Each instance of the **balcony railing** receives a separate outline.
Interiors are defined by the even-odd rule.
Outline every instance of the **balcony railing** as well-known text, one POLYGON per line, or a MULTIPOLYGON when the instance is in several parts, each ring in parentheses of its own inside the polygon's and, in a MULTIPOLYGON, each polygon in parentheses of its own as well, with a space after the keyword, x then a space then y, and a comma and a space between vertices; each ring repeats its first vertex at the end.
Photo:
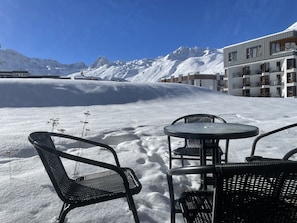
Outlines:
POLYGON ((270 85, 273 86, 278 86, 282 85, 282 82, 277 80, 273 80, 275 81, 270 81, 270 85))
POLYGON ((233 89, 239 89, 243 88, 243 86, 239 84, 233 84, 233 89))
POLYGON ((265 93, 261 93, 261 97, 270 97, 272 95, 268 92, 263 92, 265 93))
POLYGON ((238 72, 237 73, 233 73, 232 77, 233 75, 233 78, 239 77, 242 77, 242 73, 238 72))

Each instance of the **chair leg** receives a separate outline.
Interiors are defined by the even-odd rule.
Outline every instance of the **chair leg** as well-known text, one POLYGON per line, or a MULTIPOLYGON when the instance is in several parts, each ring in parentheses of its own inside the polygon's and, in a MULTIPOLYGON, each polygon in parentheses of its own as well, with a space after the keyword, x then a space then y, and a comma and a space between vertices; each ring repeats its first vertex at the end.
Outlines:
POLYGON ((169 191, 170 200, 171 216, 171 223, 175 223, 175 213, 176 215, 175 207, 174 190, 173 185, 173 181, 172 176, 171 176, 167 174, 168 189, 169 191))
POLYGON ((137 211, 132 195, 128 195, 127 198, 128 203, 129 207, 130 210, 132 211, 135 222, 136 223, 140 223, 137 211))
POLYGON ((171 223, 175 223, 175 212, 171 210, 171 223))
POLYGON ((171 223, 175 223, 175 214, 173 213, 171 213, 171 223))
POLYGON ((184 162, 183 155, 181 155, 182 168, 183 166, 184 168, 184 162))
POLYGON ((59 223, 64 223, 65 219, 65 218, 67 214, 73 207, 70 206, 72 205, 65 203, 64 203, 61 209, 58 219, 59 223))

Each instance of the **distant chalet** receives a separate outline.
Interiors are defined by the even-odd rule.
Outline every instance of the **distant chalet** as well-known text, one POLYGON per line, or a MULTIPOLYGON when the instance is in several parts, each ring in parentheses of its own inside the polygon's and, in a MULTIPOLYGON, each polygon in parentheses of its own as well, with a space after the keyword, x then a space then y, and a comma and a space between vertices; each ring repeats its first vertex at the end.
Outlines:
MULTIPOLYGON (((50 75, 33 75, 31 74, 27 71, 0 71, 0 78, 38 78, 57 79, 66 79, 85 80, 102 80, 101 78, 89 76, 70 77, 68 76, 50 75)), ((111 80, 114 81, 121 81, 119 80, 111 80)))
POLYGON ((0 78, 13 78, 28 77, 30 76, 30 73, 27 71, 0 71, 0 78))
POLYGON ((0 78, 43 78, 60 79, 60 78, 67 79, 71 79, 67 77, 63 77, 56 75, 32 75, 27 71, 0 71, 0 78))
POLYGON ((223 78, 224 76, 220 74, 200 74, 198 71, 197 73, 185 75, 179 75, 178 77, 172 76, 171 77, 166 79, 162 79, 161 82, 178 83, 186 84, 203 87, 206 88, 213 90, 219 91, 223 91, 224 83, 223 78))

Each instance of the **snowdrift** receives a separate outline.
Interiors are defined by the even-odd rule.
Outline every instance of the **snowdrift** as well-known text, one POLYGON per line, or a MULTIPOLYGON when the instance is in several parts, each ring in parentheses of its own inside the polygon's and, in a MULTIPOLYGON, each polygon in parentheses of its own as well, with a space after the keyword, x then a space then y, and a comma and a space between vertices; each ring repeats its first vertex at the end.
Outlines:
POLYGON ((80 80, 66 80, 44 79, 0 79, 0 88, 2 93, 0 95, 0 107, 41 107, 64 106, 81 106, 98 105, 121 104, 158 99, 172 98, 184 96, 192 96, 203 92, 211 94, 219 94, 219 93, 206 89, 187 85, 163 83, 138 83, 120 82, 102 81, 80 80))

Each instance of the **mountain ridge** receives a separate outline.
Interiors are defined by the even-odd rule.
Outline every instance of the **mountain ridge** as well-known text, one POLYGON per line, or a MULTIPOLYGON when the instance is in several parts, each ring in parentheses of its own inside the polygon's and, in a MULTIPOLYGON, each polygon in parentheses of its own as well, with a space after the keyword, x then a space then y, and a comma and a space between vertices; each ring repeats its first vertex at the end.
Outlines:
POLYGON ((159 81, 163 78, 169 78, 172 76, 184 75, 192 73, 210 74, 223 73, 223 50, 221 49, 204 48, 196 47, 184 47, 182 46, 174 51, 164 56, 160 56, 155 59, 150 59, 148 58, 135 60, 126 62, 120 60, 112 62, 108 61, 105 57, 100 57, 89 67, 80 73, 78 72, 69 76, 79 77, 83 72, 83 76, 100 78, 104 80, 125 80, 133 82, 155 82, 159 81))
POLYGON ((223 72, 223 53, 222 49, 191 47, 184 47, 182 46, 174 51, 164 56, 160 56, 154 59, 147 58, 134 60, 125 62, 120 60, 111 62, 106 58, 102 56, 98 57, 96 61, 88 67, 82 62, 70 64, 64 64, 52 59, 47 59, 29 58, 16 51, 8 49, 4 50, 0 49, 0 70, 5 71, 21 70, 26 71, 33 75, 55 75, 76 77, 89 78, 94 78, 106 80, 122 80, 134 82, 157 82, 164 78, 170 78, 171 76, 184 75, 191 73, 214 74, 223 72))
POLYGON ((33 75, 67 75, 81 70, 87 68, 87 67, 83 62, 79 62, 71 64, 63 64, 53 59, 47 59, 31 58, 24 55, 14 50, 10 49, 0 49, 0 71, 27 71, 33 75))

